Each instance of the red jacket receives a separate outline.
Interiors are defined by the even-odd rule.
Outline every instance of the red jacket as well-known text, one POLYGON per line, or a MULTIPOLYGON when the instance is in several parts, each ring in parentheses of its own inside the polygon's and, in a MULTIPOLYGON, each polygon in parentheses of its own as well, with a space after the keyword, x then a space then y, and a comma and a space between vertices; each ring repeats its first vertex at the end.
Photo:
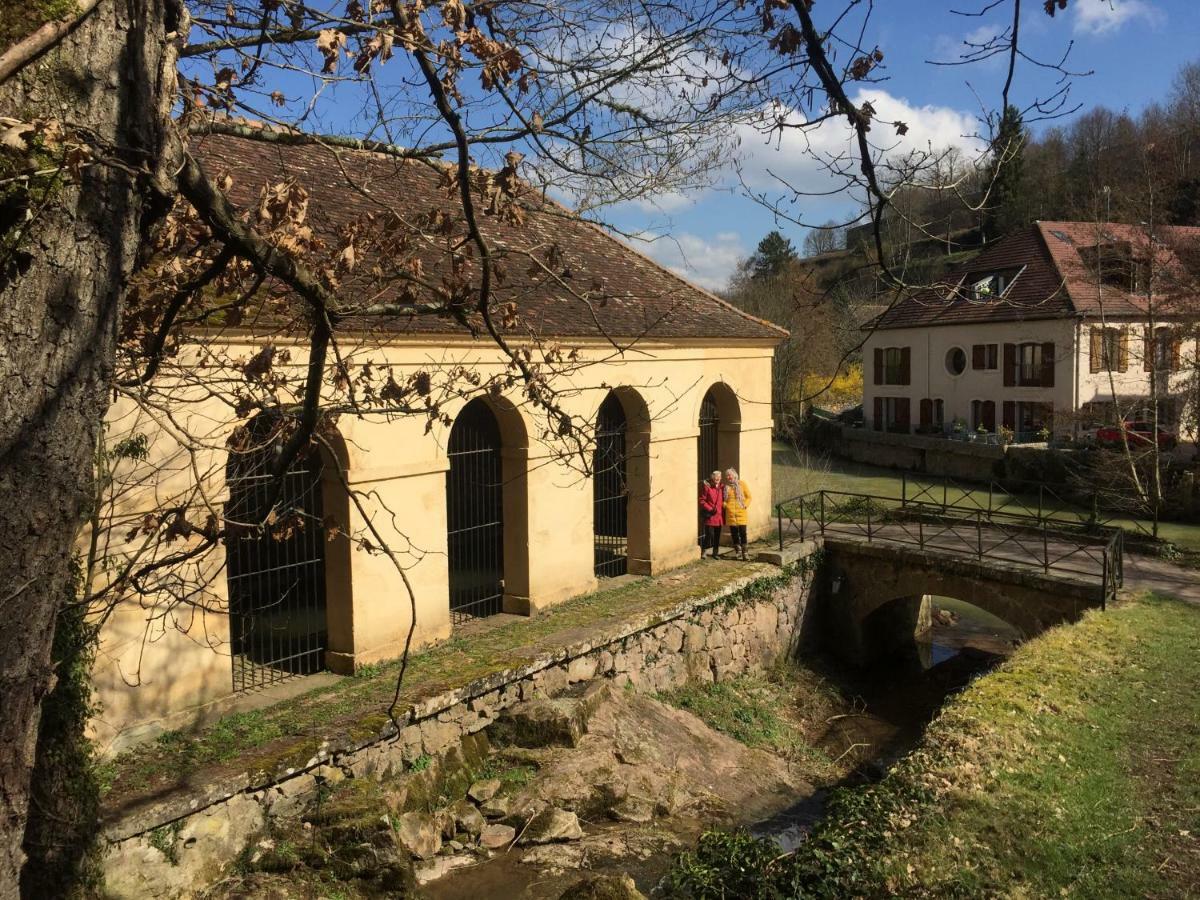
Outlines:
POLYGON ((724 522, 723 512, 724 496, 723 486, 714 486, 707 480, 702 483, 699 498, 699 503, 704 525, 709 526, 722 526, 724 522))

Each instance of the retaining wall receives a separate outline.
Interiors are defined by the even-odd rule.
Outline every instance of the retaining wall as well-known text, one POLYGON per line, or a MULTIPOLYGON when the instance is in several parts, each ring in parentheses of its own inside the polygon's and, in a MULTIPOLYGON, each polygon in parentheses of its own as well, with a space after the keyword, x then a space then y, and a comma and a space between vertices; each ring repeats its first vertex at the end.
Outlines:
POLYGON ((350 744, 333 734, 304 766, 266 775, 243 774, 140 807, 106 824, 106 897, 184 897, 220 877, 273 817, 297 817, 322 785, 348 778, 384 778, 404 775, 418 757, 438 757, 459 749, 464 740, 488 727, 504 708, 533 697, 553 695, 571 686, 605 679, 646 692, 665 691, 691 680, 718 681, 766 666, 794 653, 809 627, 810 593, 818 557, 815 543, 804 545, 797 562, 781 572, 738 579, 714 593, 642 619, 626 622, 515 669, 505 670, 419 702, 404 719, 398 734, 390 725, 376 737, 350 744), (163 829, 169 829, 174 862, 161 850, 163 829))

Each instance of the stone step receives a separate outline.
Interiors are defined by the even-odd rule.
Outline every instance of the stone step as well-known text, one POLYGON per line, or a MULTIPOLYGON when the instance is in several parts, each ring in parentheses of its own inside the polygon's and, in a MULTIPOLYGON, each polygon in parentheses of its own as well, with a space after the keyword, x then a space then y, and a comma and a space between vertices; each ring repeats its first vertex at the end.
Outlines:
POLYGON ((555 746, 575 747, 587 730, 588 721, 602 702, 608 697, 611 687, 607 682, 590 682, 582 691, 565 693, 555 697, 537 697, 522 701, 502 711, 493 724, 487 729, 489 739, 494 746, 512 746, 531 749, 555 746))

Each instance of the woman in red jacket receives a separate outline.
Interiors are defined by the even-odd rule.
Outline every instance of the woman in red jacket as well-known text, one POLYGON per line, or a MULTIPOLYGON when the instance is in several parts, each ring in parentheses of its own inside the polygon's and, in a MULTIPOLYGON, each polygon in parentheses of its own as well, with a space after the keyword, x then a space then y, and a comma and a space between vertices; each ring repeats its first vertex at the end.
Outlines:
POLYGON ((724 524, 724 489, 722 485, 722 473, 714 470, 707 480, 702 482, 699 499, 703 528, 702 559, 705 550, 711 547, 711 558, 718 559, 721 532, 724 524))

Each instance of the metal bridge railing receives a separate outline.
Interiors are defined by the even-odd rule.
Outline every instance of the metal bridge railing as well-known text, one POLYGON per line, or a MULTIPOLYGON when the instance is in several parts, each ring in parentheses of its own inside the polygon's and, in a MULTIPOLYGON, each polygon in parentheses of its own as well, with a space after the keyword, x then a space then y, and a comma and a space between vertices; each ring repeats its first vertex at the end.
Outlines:
POLYGON ((922 491, 897 497, 820 489, 776 504, 779 550, 791 539, 803 540, 817 534, 885 542, 966 556, 980 562, 1005 562, 1088 580, 1096 579, 1102 588, 1102 603, 1105 607, 1123 583, 1124 532, 1121 528, 1043 514, 1023 506, 983 504, 977 495, 970 506, 949 502, 948 492, 937 498, 922 491))

